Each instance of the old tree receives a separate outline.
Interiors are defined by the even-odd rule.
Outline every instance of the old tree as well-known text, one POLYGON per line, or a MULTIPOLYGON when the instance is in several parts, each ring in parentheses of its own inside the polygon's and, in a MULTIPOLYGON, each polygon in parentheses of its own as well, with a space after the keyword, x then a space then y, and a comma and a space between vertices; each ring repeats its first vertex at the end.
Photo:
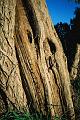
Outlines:
MULTIPOLYGON (((75 120, 74 104, 73 106, 74 101, 72 98, 74 92, 71 85, 70 80, 70 74, 68 71, 67 64, 67 60, 65 55, 60 41, 49 16, 45 0, 0 0, 0 114, 4 113, 6 110, 11 109, 16 109, 22 111, 28 111, 32 113, 33 111, 37 111, 42 113, 46 115, 50 110, 52 117, 56 114, 60 115, 60 116, 66 112, 70 120, 75 120)), ((77 56, 78 60, 78 62, 75 58, 73 65, 74 64, 78 66, 79 60, 79 46, 75 56, 77 56)), ((71 78, 75 78, 73 73, 75 72, 77 77, 77 68, 72 68, 71 77, 71 78)))

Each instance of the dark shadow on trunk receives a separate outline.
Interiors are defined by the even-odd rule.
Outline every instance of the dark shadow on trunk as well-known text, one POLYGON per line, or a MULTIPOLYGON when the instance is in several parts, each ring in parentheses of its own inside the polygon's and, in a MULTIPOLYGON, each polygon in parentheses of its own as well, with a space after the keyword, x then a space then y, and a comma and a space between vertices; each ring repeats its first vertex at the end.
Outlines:
POLYGON ((40 29, 36 15, 35 11, 33 7, 33 4, 31 0, 25 0, 23 1, 22 1, 25 9, 26 15, 27 17, 33 32, 33 34, 35 45, 37 52, 39 52, 39 51, 40 47, 39 49, 39 44, 41 33, 40 29))
POLYGON ((50 48, 52 54, 54 54, 56 51, 56 47, 54 43, 50 40, 49 40, 47 37, 50 48))
POLYGON ((32 43, 32 35, 30 31, 28 29, 27 32, 28 38, 30 43, 32 43))
POLYGON ((8 106, 7 97, 4 91, 0 88, 0 95, 4 103, 6 110, 8 110, 8 106))

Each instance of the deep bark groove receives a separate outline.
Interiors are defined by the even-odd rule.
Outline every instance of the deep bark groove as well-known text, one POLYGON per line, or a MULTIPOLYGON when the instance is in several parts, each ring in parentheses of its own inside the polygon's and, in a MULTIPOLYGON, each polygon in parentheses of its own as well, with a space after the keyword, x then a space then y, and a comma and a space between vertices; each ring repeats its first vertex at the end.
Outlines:
POLYGON ((30 0, 26 0, 28 1, 24 0, 23 3, 26 13, 26 15, 28 19, 28 20, 33 32, 34 41, 35 43, 36 51, 39 52, 39 48, 40 50, 39 45, 41 33, 39 25, 37 19, 35 11, 33 7, 32 1, 30 0))

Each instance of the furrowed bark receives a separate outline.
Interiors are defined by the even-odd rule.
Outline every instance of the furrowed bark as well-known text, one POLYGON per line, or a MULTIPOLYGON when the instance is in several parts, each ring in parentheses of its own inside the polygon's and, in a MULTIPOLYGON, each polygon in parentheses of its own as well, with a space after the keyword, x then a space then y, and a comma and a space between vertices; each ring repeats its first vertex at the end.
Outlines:
POLYGON ((22 85, 22 83, 19 71, 18 63, 16 57, 15 51, 14 38, 14 34, 15 18, 15 11, 16 1, 14 0, 1 0, 0 3, 0 90, 1 88, 0 93, 0 103, 3 103, 1 104, 0 105, 0 113, 3 113, 5 111, 5 107, 7 109, 13 107, 11 108, 23 109, 21 108, 25 109, 27 108, 26 105, 27 103, 24 91, 22 85))
POLYGON ((67 115, 69 116, 71 120, 75 120, 75 116, 72 98, 71 95, 71 90, 70 92, 71 87, 69 75, 67 67, 67 61, 62 48, 60 41, 52 24, 50 17, 48 13, 47 7, 45 3, 45 0, 40 1, 34 0, 36 1, 30 0, 17 0, 16 9, 16 14, 15 11, 15 1, 5 0, 5 2, 1 1, 1 4, 5 3, 3 6, 5 6, 4 9, 1 6, 1 9, 5 14, 1 14, 4 18, 1 23, 1 38, 0 53, 2 56, 0 60, 0 70, 1 74, 0 78, 1 86, 0 88, 3 93, 0 98, 1 98, 1 102, 3 101, 5 105, 5 106, 9 106, 11 104, 18 109, 20 108, 22 110, 23 107, 30 111, 31 112, 43 112, 41 113, 46 114, 51 111, 51 115, 54 116, 57 114, 61 116, 63 114, 67 111, 67 115), (7 19, 5 15, 6 14, 10 14, 6 16, 9 18, 7 19), (15 36, 15 44, 14 43, 14 37, 12 36, 15 36), (3 96, 5 96, 5 100, 4 102, 3 96), (14 29, 15 26, 15 30, 14 29), (15 35, 14 34, 15 31, 15 35))
MULTIPOLYGON (((31 66, 33 72, 37 78, 35 81, 37 80, 37 84, 39 84, 40 83, 39 90, 41 85, 42 86, 42 90, 40 92, 42 91, 41 96, 40 94, 42 102, 44 97, 45 100, 45 97, 44 95, 46 95, 47 107, 51 110, 51 114, 54 115, 57 113, 60 114, 62 114, 62 109, 69 111, 69 116, 70 114, 71 119, 74 119, 74 112, 73 103, 72 101, 70 89, 71 87, 69 75, 67 68, 66 58, 65 58, 61 44, 59 39, 53 27, 49 16, 46 8, 45 1, 43 1, 39 4, 41 4, 41 8, 39 8, 39 5, 37 1, 34 2, 34 5, 31 0, 27 1, 22 1, 22 3, 20 3, 17 5, 22 4, 23 2, 23 7, 19 6, 23 9, 22 15, 18 5, 18 7, 19 21, 19 26, 18 30, 19 30, 17 34, 20 33, 20 38, 22 41, 22 45, 24 41, 25 45, 26 43, 25 47, 26 51, 28 51, 27 53, 23 51, 22 55, 23 59, 25 59, 24 57, 25 55, 23 54, 27 54, 26 57, 28 54, 28 58, 32 65, 27 66, 29 67, 31 66), (28 32, 29 30, 32 36, 32 42, 29 42, 29 38, 27 30, 28 32), (40 75, 35 72, 37 68, 40 73, 40 75), (51 49, 51 43, 54 48, 54 49, 52 52, 51 49), (54 64, 54 60, 55 62, 55 68, 53 65, 51 66, 50 64, 54 64), (65 106, 64 102, 63 98, 65 98, 66 104, 65 106), (43 82, 41 84, 40 81, 42 81, 43 82), (43 93, 43 99, 42 97, 42 93, 43 93), (49 62, 52 61, 53 63, 49 62), (47 50, 48 52, 48 53, 46 52, 47 50), (47 49, 46 47, 47 44, 47 49), (54 93, 55 90, 55 95, 54 93), (24 9, 25 7, 25 11, 24 9), (22 20, 23 18, 23 22, 22 20), (35 65, 36 67, 34 67, 35 65), (40 77, 41 74, 41 78, 40 77), (42 78, 42 80, 40 79, 42 78), (33 16, 30 16, 31 15, 33 16), (36 65, 37 63, 37 66, 36 65), (39 83, 38 81, 39 80, 39 83)), ((27 80, 31 90, 31 92, 33 88, 33 91, 32 96, 35 96, 36 92, 37 89, 35 85, 31 84, 30 79, 26 77, 26 81, 27 80)), ((33 100, 37 100, 36 105, 38 109, 40 104, 38 104, 39 100, 39 96, 38 95, 36 99, 33 100)), ((43 101, 40 106, 44 106, 43 108, 45 108, 45 105, 44 107, 45 103, 43 101)), ((28 68, 27 68, 25 73, 25 75, 28 70, 28 68)), ((30 77, 29 73, 27 73, 27 77, 29 74, 29 78, 30 77)), ((31 76, 33 76, 31 72, 31 76)), ((27 60, 23 61, 26 62, 27 60)), ((24 66, 23 64, 22 67, 24 66)), ((20 41, 19 39, 18 41, 20 41)), ((18 44, 20 44, 19 42, 18 44)), ((32 79, 34 78, 30 78, 32 79)), ((21 47, 20 48, 21 50, 21 47)))

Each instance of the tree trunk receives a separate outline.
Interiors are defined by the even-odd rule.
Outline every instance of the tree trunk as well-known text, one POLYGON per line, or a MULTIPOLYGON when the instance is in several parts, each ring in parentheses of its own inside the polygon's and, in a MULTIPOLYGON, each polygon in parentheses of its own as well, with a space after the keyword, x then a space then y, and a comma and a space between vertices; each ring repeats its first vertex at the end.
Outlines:
POLYGON ((1 101, 1 110, 2 108, 2 104, 5 104, 5 107, 16 107, 18 109, 22 110, 23 107, 31 112, 35 111, 41 112, 46 115, 50 110, 52 117, 56 114, 61 115, 67 111, 67 115, 69 116, 71 120, 75 119, 74 109, 72 100, 71 91, 70 92, 71 87, 69 75, 67 67, 67 61, 62 48, 60 41, 52 24, 50 17, 49 17, 45 0, 40 1, 38 0, 17 0, 16 5, 16 13, 15 10, 15 0, 5 0, 1 0, 0 9, 1 15, 0 24, 1 24, 0 28, 1 32, 0 49, 0 84, 1 82, 0 88, 2 92, 0 99, 1 101), (14 41, 14 37, 15 35, 15 39, 14 41), (4 97, 6 98, 4 101, 4 97))
POLYGON ((79 111, 80 109, 80 102, 79 104, 80 98, 79 99, 80 91, 80 83, 79 85, 80 77, 80 45, 78 44, 77 43, 77 48, 74 61, 73 64, 70 75, 72 86, 73 84, 73 93, 72 91, 73 95, 73 98, 74 104, 76 115, 77 118, 75 119, 79 119, 80 117, 79 111))
POLYGON ((23 107, 26 108, 26 102, 27 104, 25 93, 22 86, 22 83, 19 70, 18 63, 17 59, 16 58, 15 48, 14 39, 14 32, 15 28, 14 30, 15 22, 15 11, 16 1, 14 0, 1 0, 0 3, 0 113, 2 113, 5 109, 5 108, 7 109, 8 107, 12 108, 14 107, 18 109, 22 109, 23 107))
POLYGON ((71 80, 75 80, 76 78, 79 79, 80 77, 80 44, 77 44, 77 48, 74 61, 73 64, 70 75, 71 79, 71 80))

